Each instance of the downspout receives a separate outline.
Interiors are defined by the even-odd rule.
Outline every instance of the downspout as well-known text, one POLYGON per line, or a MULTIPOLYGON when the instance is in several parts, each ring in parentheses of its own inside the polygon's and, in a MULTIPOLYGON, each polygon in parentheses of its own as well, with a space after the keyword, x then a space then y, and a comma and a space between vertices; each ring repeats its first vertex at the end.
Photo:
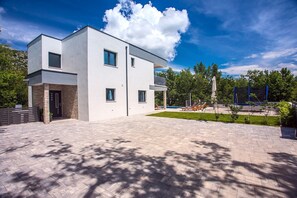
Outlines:
POLYGON ((128 117, 129 115, 129 104, 128 89, 128 54, 127 47, 128 49, 127 45, 125 48, 126 52, 126 113, 128 117))

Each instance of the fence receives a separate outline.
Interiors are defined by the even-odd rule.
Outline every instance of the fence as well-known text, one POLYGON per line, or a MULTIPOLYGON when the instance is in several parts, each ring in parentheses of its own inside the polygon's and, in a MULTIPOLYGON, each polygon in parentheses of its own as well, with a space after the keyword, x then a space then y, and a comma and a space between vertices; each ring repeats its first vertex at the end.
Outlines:
POLYGON ((12 108, 1 108, 0 111, 0 126, 14 124, 18 124, 31 122, 35 122, 39 121, 39 117, 38 112, 39 112, 37 107, 31 107, 29 108, 20 109, 12 108))
MULTIPOLYGON (((295 127, 296 125, 296 131, 297 129, 297 102, 293 102, 293 108, 295 108, 295 123, 296 121, 295 127)), ((297 138, 297 134, 296 132, 296 136, 297 138)))

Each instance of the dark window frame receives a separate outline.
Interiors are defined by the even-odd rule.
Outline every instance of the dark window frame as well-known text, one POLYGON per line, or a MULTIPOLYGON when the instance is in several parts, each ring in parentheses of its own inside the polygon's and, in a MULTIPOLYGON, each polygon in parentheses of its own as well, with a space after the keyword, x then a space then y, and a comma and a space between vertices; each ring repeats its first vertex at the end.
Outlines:
POLYGON ((135 67, 135 58, 131 57, 131 67, 135 67))
POLYGON ((62 68, 61 59, 61 54, 54 53, 52 52, 48 52, 48 66, 52 68, 57 68, 61 69, 62 68), (51 59, 51 55, 58 56, 59 58, 59 66, 55 65, 53 65, 51 59))
POLYGON ((108 102, 112 102, 116 101, 116 89, 114 88, 106 88, 106 101, 108 102), (109 90, 112 90, 113 91, 113 95, 112 99, 109 99, 108 94, 109 90))
POLYGON ((106 49, 104 49, 104 65, 112 66, 113 67, 117 67, 117 53, 106 49), (111 64, 111 58, 110 54, 113 54, 115 58, 114 60, 114 64, 111 64), (105 61, 105 54, 106 52, 108 57, 107 58, 107 64, 105 61))
POLYGON ((141 103, 146 103, 147 96, 146 91, 147 90, 138 90, 138 102, 141 103), (140 93, 144 93, 144 101, 141 101, 140 93))

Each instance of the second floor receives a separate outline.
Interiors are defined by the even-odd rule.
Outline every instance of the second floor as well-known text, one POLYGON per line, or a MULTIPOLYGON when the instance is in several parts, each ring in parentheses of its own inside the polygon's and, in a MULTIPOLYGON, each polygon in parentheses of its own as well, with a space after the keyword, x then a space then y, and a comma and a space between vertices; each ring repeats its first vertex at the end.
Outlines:
POLYGON ((148 77, 154 80, 154 68, 167 67, 167 61, 164 59, 154 54, 122 40, 88 26, 87 26, 61 40, 47 35, 41 35, 28 44, 28 75, 41 70, 57 72, 67 72, 76 74, 85 78, 99 74, 105 78, 112 78, 114 77, 124 79, 128 69, 128 75, 137 75, 137 78, 146 78, 148 77))

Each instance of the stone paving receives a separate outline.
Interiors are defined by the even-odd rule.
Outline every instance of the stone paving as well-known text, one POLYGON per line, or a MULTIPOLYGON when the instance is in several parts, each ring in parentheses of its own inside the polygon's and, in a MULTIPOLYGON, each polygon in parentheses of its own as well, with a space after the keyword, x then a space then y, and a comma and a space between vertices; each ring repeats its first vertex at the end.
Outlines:
POLYGON ((297 140, 279 138, 282 128, 248 125, 230 124, 141 116, 129 117, 90 123, 74 120, 55 121, 48 125, 36 123, 6 126, 0 128, 0 197, 145 197, 297 197, 297 140))

